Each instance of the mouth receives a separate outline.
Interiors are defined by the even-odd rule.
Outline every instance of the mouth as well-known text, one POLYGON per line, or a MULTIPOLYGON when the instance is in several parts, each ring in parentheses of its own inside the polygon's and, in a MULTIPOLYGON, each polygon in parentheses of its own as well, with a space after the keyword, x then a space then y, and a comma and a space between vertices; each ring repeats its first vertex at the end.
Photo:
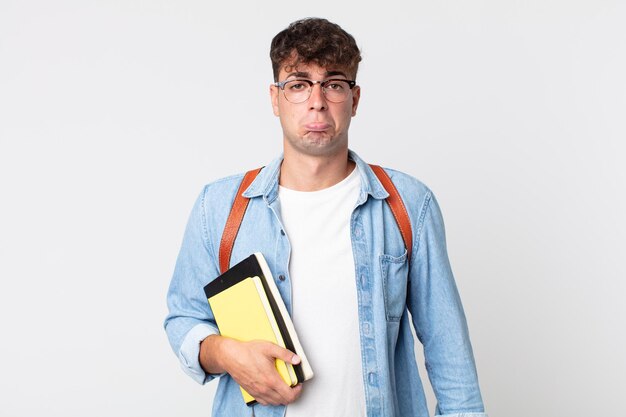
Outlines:
POLYGON ((327 130, 331 127, 328 123, 322 122, 310 122, 312 123, 308 123, 304 126, 307 131, 314 132, 322 132, 327 130))

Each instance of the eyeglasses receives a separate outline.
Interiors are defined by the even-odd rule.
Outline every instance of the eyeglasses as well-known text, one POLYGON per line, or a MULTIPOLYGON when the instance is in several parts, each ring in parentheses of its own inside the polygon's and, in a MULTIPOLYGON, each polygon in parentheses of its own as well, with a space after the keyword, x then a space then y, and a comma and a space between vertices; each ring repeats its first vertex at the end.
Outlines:
POLYGON ((344 101, 348 98, 351 89, 356 85, 356 81, 352 80, 338 79, 330 79, 323 81, 314 81, 306 79, 292 79, 274 83, 274 85, 282 90, 286 100, 294 104, 302 103, 308 100, 315 84, 320 84, 323 94, 328 101, 335 103, 340 103, 344 101))

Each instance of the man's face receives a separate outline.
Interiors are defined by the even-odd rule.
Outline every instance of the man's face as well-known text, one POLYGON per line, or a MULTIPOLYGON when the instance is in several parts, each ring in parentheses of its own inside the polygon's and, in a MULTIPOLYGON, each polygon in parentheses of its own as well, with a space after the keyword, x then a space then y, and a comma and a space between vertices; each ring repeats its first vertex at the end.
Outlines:
MULTIPOLYGON (((283 129, 285 153, 296 152, 304 155, 317 156, 331 156, 344 151, 348 146, 348 130, 351 119, 356 113, 360 95, 360 89, 357 85, 352 89, 345 101, 338 103, 328 101, 324 95, 320 84, 315 84, 312 88, 310 97, 304 102, 295 104, 287 101, 281 89, 273 85, 270 88, 271 97, 274 114, 279 117, 283 129)), ((350 79, 349 74, 341 70, 336 70, 332 68, 323 68, 313 63, 308 64, 301 64, 296 67, 283 66, 280 71, 278 81, 283 81, 291 79, 307 79, 313 81, 324 81, 328 79, 350 79)))

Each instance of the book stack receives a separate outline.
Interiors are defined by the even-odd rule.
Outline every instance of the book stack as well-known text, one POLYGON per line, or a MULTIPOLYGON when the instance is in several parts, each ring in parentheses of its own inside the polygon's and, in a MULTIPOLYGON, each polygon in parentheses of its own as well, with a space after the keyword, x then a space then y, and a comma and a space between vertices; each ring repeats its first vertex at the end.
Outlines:
MULTIPOLYGON (((302 359, 298 366, 287 363, 276 358, 276 369, 287 384, 292 386, 312 378, 313 372, 299 341, 291 319, 273 278, 267 262, 261 253, 254 253, 205 286, 204 290, 221 335, 241 341, 264 340, 274 343, 295 353, 302 359)), ((252 405, 257 401, 241 387, 244 400, 248 405, 252 405)))

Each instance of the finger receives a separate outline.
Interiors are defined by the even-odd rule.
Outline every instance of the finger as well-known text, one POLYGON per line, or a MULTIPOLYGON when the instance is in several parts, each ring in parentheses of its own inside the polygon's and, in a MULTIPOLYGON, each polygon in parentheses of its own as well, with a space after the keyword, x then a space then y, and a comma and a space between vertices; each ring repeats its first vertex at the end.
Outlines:
POLYGON ((275 366, 275 358, 269 357, 271 364, 268 368, 259 369, 255 375, 241 376, 243 377, 234 379, 260 403, 266 402, 273 405, 284 404, 290 402, 293 396, 290 392, 290 388, 280 375, 275 366))
POLYGON ((286 405, 293 402, 299 398, 302 393, 302 384, 297 384, 296 386, 292 387, 289 388, 289 394, 288 396, 284 398, 284 400, 283 404, 286 405))
POLYGON ((302 386, 303 385, 299 384, 293 387, 287 387, 287 391, 283 392, 275 391, 266 393, 266 395, 262 397, 263 401, 268 403, 272 405, 287 405, 293 402, 301 395, 302 391, 302 386))
POLYGON ((299 364, 301 361, 300 357, 296 354, 287 349, 281 347, 272 343, 268 343, 267 348, 267 354, 268 354, 275 358, 280 359, 287 363, 295 365, 299 364))
POLYGON ((270 367, 264 370, 259 370, 260 372, 256 377, 252 377, 254 381, 249 387, 243 387, 252 395, 256 398, 258 402, 265 401, 273 405, 286 404, 293 402, 300 394, 301 388, 290 387, 281 376, 276 368, 275 363, 276 359, 271 355, 267 355, 271 363, 270 367))
MULTIPOLYGON (((252 341, 243 345, 251 348, 247 351, 253 354, 255 350, 259 354, 254 364, 249 363, 245 365, 242 363, 236 368, 231 369, 231 376, 251 394, 261 404, 265 403, 275 405, 292 403, 300 394, 301 388, 293 389, 282 378, 276 368, 276 359, 281 360, 287 363, 296 364, 300 362, 300 358, 292 352, 272 343, 265 341, 252 341)), ((242 359, 248 355, 240 355, 238 359, 242 359)))
POLYGON ((287 386, 285 382, 279 377, 278 380, 267 381, 254 387, 250 387, 251 389, 247 391, 261 404, 265 403, 273 405, 285 405, 294 401, 299 395, 300 388, 293 393, 291 387, 287 386))
POLYGON ((295 386, 291 388, 292 398, 291 396, 290 402, 292 402, 296 400, 300 397, 302 393, 303 387, 301 383, 300 383, 295 386))
POLYGON ((301 395, 302 391, 302 384, 300 383, 294 386, 290 386, 287 382, 285 382, 279 374, 275 374, 278 378, 272 381, 272 383, 268 384, 268 388, 272 388, 279 397, 280 404, 284 404, 285 405, 291 403, 297 399, 301 395))

